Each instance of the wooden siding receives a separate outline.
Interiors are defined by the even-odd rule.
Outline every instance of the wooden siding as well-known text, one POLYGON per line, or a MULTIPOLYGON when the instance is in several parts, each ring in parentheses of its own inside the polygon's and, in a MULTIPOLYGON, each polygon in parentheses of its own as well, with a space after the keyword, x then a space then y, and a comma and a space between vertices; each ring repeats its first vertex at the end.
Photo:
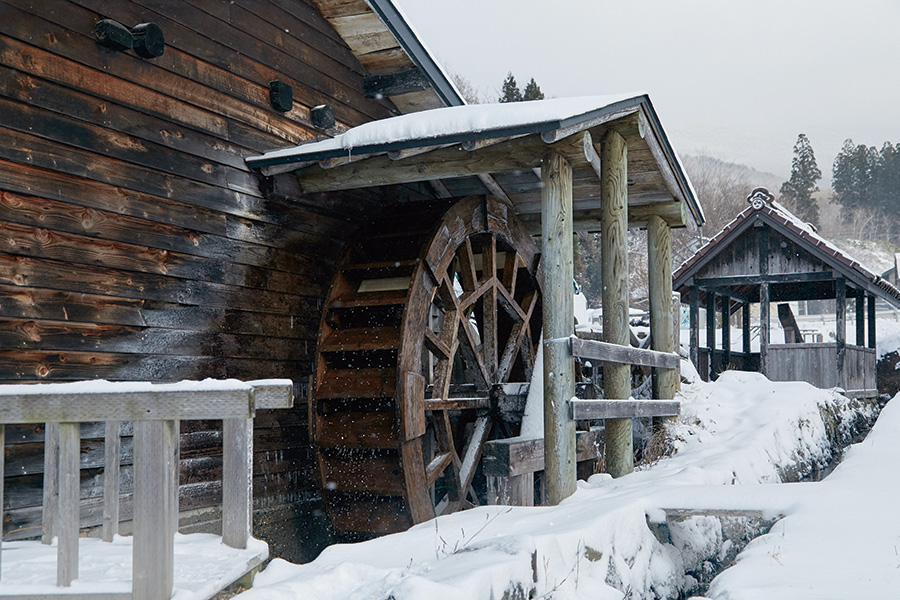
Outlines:
MULTIPOLYGON (((693 276, 698 279, 737 276, 757 275, 760 273, 758 228, 750 226, 737 239, 720 249, 717 254, 693 276)), ((828 271, 832 269, 792 241, 769 227, 768 254, 768 274, 804 273, 828 271)))
MULTIPOLYGON (((0 383, 19 383, 90 379, 171 381, 183 379, 288 377, 298 383, 296 410, 260 412, 256 420, 254 454, 257 532, 271 539, 275 552, 300 561, 316 550, 314 519, 317 493, 307 442, 305 383, 311 368, 321 303, 336 258, 374 200, 357 194, 282 199, 261 193, 257 177, 244 166, 243 157, 314 138, 308 110, 319 103, 330 105, 341 128, 394 114, 392 104, 364 98, 361 78, 368 73, 318 10, 303 0, 55 0, 51 2, 0 1, 0 383), (94 23, 106 17, 126 25, 156 22, 166 34, 165 54, 153 60, 99 46, 93 38, 94 23), (294 110, 279 114, 268 105, 268 82, 276 78, 293 86, 294 110)), ((4 533, 10 538, 29 535, 40 521, 43 426, 16 426, 8 429, 4 533)), ((221 446, 220 423, 182 425, 181 509, 209 507, 220 500, 221 446)), ((98 497, 102 489, 102 430, 85 425, 81 445, 83 523, 100 523, 98 497)), ((124 493, 131 493, 131 431, 122 441, 124 493)), ((129 518, 131 501, 123 500, 123 518, 129 518)))

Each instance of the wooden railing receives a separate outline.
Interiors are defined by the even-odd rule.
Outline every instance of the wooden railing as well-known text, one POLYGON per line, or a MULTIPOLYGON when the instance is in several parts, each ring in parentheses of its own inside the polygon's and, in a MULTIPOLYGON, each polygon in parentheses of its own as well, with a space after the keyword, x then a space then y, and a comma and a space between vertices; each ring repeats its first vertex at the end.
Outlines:
MULTIPOLYGON (((103 526, 103 539, 110 542, 119 529, 119 434, 121 421, 134 421, 133 583, 132 600, 168 600, 173 592, 174 537, 178 524, 179 420, 223 419, 222 541, 233 548, 246 548, 250 534, 252 501, 252 428, 256 409, 289 408, 293 403, 291 380, 266 380, 246 382, 208 380, 170 384, 87 382, 56 384, 0 386, 0 449, 5 441, 5 424, 46 423, 44 482, 42 516, 42 541, 48 544, 57 537, 57 587, 68 587, 78 576, 79 530, 80 422, 106 422, 103 526)), ((0 454, 0 498, 3 484, 3 458, 0 454)))
MULTIPOLYGON (((518 437, 485 443, 483 466, 487 480, 489 504, 503 504, 517 506, 534 506, 534 474, 544 469, 544 438, 526 438, 518 437)), ((574 399, 570 400, 570 418, 579 421, 619 418, 666 417, 680 415, 681 402, 674 400, 590 399, 574 399)), ((670 369, 680 369, 680 355, 572 337, 559 341, 569 344, 569 355, 587 360, 670 369)), ((601 430, 576 432, 576 461, 597 460, 601 455, 601 430)))

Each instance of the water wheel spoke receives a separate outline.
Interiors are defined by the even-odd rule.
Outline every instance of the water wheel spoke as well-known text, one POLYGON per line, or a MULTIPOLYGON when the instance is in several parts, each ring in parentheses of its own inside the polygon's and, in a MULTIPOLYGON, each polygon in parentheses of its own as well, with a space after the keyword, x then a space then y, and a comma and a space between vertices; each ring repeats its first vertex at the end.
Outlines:
POLYGON ((462 333, 460 337, 459 349, 465 361, 474 367, 474 382, 477 390, 486 391, 490 390, 491 379, 487 370, 482 360, 478 342, 475 338, 471 323, 467 320, 460 320, 459 329, 462 333))
POLYGON ((463 496, 463 489, 460 485, 460 460, 455 448, 453 437, 451 422, 447 411, 433 411, 433 416, 435 439, 440 453, 445 453, 450 455, 450 461, 444 468, 451 468, 450 486, 448 492, 449 500, 453 501, 457 500, 463 496))
POLYGON ((437 454, 426 467, 426 487, 431 487, 445 470, 451 465, 453 456, 452 452, 442 452, 444 453, 437 454))
POLYGON ((502 284, 498 288, 498 303, 502 306, 513 321, 523 321, 527 319, 528 315, 502 284))
POLYGON ((477 418, 471 435, 466 444, 460 466, 459 483, 460 481, 459 489, 464 490, 469 490, 479 460, 480 460, 484 445, 488 440, 491 430, 492 420, 490 416, 485 415, 477 418))
POLYGON ((498 365, 496 376, 497 380, 503 383, 507 383, 510 375, 513 362, 520 352, 527 328, 527 321, 522 321, 514 324, 498 365))
POLYGON ((425 345, 428 350, 437 357, 438 360, 446 360, 452 357, 451 350, 437 334, 430 329, 425 329, 425 345))
POLYGON ((497 252, 496 241, 496 237, 492 234, 485 242, 483 246, 482 263, 482 281, 490 281, 496 278, 497 271, 496 268, 496 256, 497 252))
POLYGON ((513 251, 507 251, 504 262, 502 283, 504 288, 508 293, 510 297, 514 297, 517 277, 518 267, 520 261, 519 254, 513 251))
POLYGON ((459 270, 460 284, 465 292, 471 292, 475 290, 477 286, 477 281, 474 257, 470 239, 466 238, 463 244, 461 244, 457 254, 459 261, 459 270))
MULTIPOLYGON (((486 369, 489 378, 492 382, 496 376, 498 357, 498 331, 497 310, 498 298, 497 285, 492 285, 483 298, 482 305, 482 317, 483 325, 481 354, 482 362, 486 369)), ((499 284, 495 277, 492 282, 499 284)))

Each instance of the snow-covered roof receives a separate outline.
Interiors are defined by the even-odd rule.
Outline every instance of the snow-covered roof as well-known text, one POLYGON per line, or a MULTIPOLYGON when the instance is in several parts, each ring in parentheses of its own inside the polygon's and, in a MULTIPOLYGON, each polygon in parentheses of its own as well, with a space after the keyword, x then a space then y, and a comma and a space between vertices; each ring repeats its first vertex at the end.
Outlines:
POLYGON ((695 274, 699 268, 717 254, 743 231, 746 222, 755 216, 761 216, 780 226, 781 231, 794 238, 802 241, 804 246, 826 263, 843 271, 858 283, 866 284, 867 291, 876 293, 894 305, 900 305, 900 290, 879 275, 875 274, 852 256, 821 236, 812 225, 803 221, 774 199, 765 188, 755 188, 748 198, 750 205, 739 214, 677 269, 673 275, 675 288, 679 289, 687 283, 687 279, 695 274))
POLYGON ((446 107, 389 118, 360 125, 334 137, 276 150, 246 159, 247 165, 269 176, 294 170, 305 193, 423 182, 439 182, 443 198, 482 193, 492 194, 512 203, 528 228, 533 231, 540 212, 540 160, 551 150, 562 152, 577 174, 573 186, 573 214, 576 230, 593 231, 599 228, 599 161, 590 145, 597 145, 610 129, 624 136, 628 149, 629 216, 632 226, 641 226, 652 215, 658 215, 672 226, 684 226, 689 218, 702 225, 704 215, 682 164, 669 141, 649 98, 644 92, 612 95, 552 99, 525 102, 446 107))
POLYGON ((257 168, 286 163, 312 161, 346 156, 359 155, 433 145, 446 144, 550 131, 559 129, 636 107, 648 97, 644 94, 619 94, 615 95, 563 98, 524 102, 454 106, 408 114, 369 122, 351 129, 334 137, 265 153, 261 156, 248 158, 246 162, 250 167, 257 168))

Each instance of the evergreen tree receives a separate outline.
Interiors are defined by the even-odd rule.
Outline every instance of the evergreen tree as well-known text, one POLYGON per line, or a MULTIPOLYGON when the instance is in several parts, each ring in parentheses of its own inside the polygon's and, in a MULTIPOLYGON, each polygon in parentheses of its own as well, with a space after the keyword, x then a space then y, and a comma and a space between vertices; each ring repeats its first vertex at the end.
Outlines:
POLYGON ((844 143, 840 152, 835 159, 832 170, 832 184, 833 190, 832 201, 840 205, 846 212, 845 217, 849 218, 854 211, 867 208, 873 208, 873 195, 874 187, 873 182, 875 175, 878 153, 874 147, 867 147, 863 144, 855 145, 851 139, 847 139, 844 143))
POLYGON ((508 74, 502 85, 501 95, 498 101, 502 103, 511 102, 518 102, 523 100, 523 96, 512 73, 508 71, 508 74))
POLYGON ((794 154, 790 179, 782 184, 780 191, 781 195, 787 198, 799 217, 810 223, 817 224, 819 216, 818 206, 812 194, 820 190, 816 184, 821 177, 821 172, 817 165, 812 147, 806 135, 801 133, 793 149, 794 154))
POLYGON ((523 100, 527 101, 532 100, 540 100, 544 99, 544 95, 540 88, 533 77, 526 86, 524 92, 523 96, 523 100))
POLYGON ((872 204, 880 210, 887 216, 895 216, 900 205, 900 144, 894 145, 886 142, 882 147, 877 157, 872 180, 872 204))

